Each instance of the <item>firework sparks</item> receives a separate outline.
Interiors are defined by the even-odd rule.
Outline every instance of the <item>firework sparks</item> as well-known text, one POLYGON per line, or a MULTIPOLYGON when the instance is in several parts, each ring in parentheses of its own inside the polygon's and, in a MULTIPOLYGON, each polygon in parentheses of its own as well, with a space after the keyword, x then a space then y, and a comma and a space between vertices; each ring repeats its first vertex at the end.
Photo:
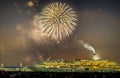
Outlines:
POLYGON ((93 56, 93 60, 100 60, 101 59, 99 55, 98 54, 94 54, 93 56))
POLYGON ((49 34, 47 35, 58 42, 65 38, 70 36, 70 34, 72 34, 75 29, 75 26, 77 26, 76 21, 77 21, 75 13, 72 8, 71 8, 66 4, 65 3, 63 4, 59 2, 55 2, 53 3, 47 4, 49 5, 45 7, 39 15, 35 16, 34 21, 35 23, 36 21, 36 26, 40 27, 42 32, 46 34, 49 34))

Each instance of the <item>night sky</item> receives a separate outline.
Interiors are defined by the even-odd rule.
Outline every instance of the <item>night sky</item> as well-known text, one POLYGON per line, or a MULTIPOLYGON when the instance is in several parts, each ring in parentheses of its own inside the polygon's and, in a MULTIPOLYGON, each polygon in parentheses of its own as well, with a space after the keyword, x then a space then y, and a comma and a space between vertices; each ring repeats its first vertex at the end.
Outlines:
POLYGON ((92 57, 92 52, 91 52, 83 47, 79 42, 81 40, 92 45, 95 49, 97 54, 98 54, 102 57, 100 58, 106 59, 120 63, 120 56, 119 58, 120 52, 120 1, 118 0, 1 0, 0 3, 0 63, 2 63, 5 65, 17 65, 21 62, 25 65, 33 65, 37 63, 42 60, 44 60, 48 58, 55 59, 62 59, 62 58, 66 60, 83 59, 91 59, 92 57), (34 15, 35 15, 40 12, 41 12, 42 8, 52 2, 60 2, 65 3, 69 5, 73 8, 76 13, 78 21, 77 20, 77 25, 76 29, 71 36, 63 40, 58 44, 55 42, 45 38, 41 38, 38 43, 33 39, 31 37, 32 32, 32 28, 33 28, 31 23, 33 20, 34 15), (28 3, 30 2, 34 3, 31 5, 28 3))

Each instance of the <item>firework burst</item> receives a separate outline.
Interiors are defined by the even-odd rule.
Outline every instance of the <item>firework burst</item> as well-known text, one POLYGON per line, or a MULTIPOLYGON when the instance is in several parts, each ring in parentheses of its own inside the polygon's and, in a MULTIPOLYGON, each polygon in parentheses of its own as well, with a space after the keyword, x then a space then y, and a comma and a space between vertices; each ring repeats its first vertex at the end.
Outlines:
POLYGON ((53 2, 55 3, 51 3, 44 7, 44 8, 41 13, 36 16, 34 20, 34 21, 36 24, 36 26, 40 27, 42 32, 48 34, 49 36, 50 37, 55 40, 58 41, 60 41, 65 38, 70 36, 70 34, 72 34, 75 29, 75 26, 77 26, 76 21, 77 21, 75 12, 74 12, 72 8, 68 7, 70 6, 64 3, 63 4, 60 2, 53 2))

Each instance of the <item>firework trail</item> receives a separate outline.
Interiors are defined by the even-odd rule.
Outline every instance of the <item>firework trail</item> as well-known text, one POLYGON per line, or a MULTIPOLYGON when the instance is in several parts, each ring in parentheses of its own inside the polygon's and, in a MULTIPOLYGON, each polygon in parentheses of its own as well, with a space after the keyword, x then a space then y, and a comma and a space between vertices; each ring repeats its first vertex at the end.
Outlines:
POLYGON ((93 58, 91 59, 96 60, 100 60, 101 58, 95 51, 95 50, 90 44, 86 43, 85 42, 81 40, 81 41, 78 42, 83 45, 83 47, 92 52, 93 52, 93 58))
POLYGON ((76 21, 77 21, 76 17, 77 17, 75 13, 72 8, 70 8, 67 4, 63 3, 63 4, 60 2, 54 2, 52 3, 51 3, 44 7, 44 10, 43 8, 42 12, 35 16, 34 21, 35 25, 40 28, 43 33, 48 34, 49 38, 50 37, 56 41, 60 41, 65 38, 70 36, 73 32, 74 31, 76 26, 77 26, 76 21))
POLYGON ((95 50, 90 44, 86 43, 85 42, 81 40, 82 41, 78 41, 83 45, 84 48, 88 49, 88 50, 93 52, 93 54, 96 54, 95 50))

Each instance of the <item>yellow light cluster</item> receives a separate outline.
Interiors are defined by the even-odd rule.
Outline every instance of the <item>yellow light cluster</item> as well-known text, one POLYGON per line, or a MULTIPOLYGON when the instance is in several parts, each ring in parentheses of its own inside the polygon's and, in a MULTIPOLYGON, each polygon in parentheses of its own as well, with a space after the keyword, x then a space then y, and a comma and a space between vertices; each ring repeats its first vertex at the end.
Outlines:
POLYGON ((43 62, 43 64, 37 64, 36 67, 40 67, 51 68, 78 68, 76 69, 82 68, 80 69, 85 68, 86 68, 86 67, 95 69, 100 68, 117 68, 115 69, 119 68, 120 68, 120 67, 117 63, 108 61, 106 60, 80 60, 80 61, 66 62, 55 62, 57 61, 53 62, 43 62))
POLYGON ((32 7, 34 6, 34 3, 32 1, 28 1, 30 2, 27 2, 27 6, 32 7))

